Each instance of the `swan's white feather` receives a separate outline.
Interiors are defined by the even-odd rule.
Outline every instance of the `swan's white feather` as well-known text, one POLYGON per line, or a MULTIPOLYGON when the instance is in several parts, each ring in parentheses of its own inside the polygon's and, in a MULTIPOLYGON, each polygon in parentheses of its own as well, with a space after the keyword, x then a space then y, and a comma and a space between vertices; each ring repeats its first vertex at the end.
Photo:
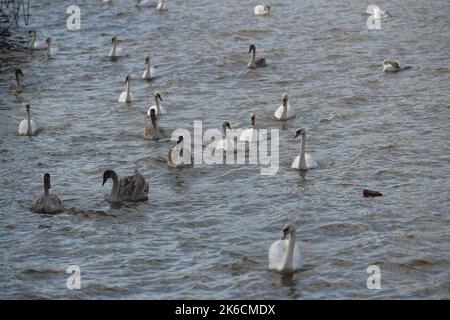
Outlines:
POLYGON ((167 114, 167 112, 163 106, 159 106, 159 108, 155 105, 154 105, 150 107, 147 112, 147 114, 149 117, 152 109, 156 110, 155 111, 155 114, 158 115, 167 114))
MULTIPOLYGON (((286 256, 288 248, 288 244, 289 240, 287 238, 283 240, 278 240, 274 242, 271 246, 269 250, 269 269, 273 270, 282 271, 286 256)), ((301 259, 300 248, 296 243, 294 247, 293 262, 293 269, 295 270, 299 268, 301 264, 301 259)))
MULTIPOLYGON (((126 91, 125 91, 121 93, 119 97, 118 102, 123 103, 127 103, 126 99, 127 93, 126 91)), ((131 102, 133 99, 132 93, 130 91, 129 101, 127 102, 131 102)))
MULTIPOLYGON (((21 135, 27 135, 28 127, 28 121, 26 118, 19 123, 18 130, 18 134, 21 135)), ((33 120, 31 120, 31 124, 32 132, 33 135, 37 133, 38 127, 35 121, 33 120)))
POLYGON ((286 108, 287 108, 286 116, 284 113, 284 108, 283 104, 280 105, 275 112, 274 115, 278 120, 287 120, 295 117, 296 116, 295 113, 292 108, 291 108, 289 103, 288 103, 286 108))
MULTIPOLYGON (((305 160, 307 169, 312 169, 317 167, 318 166, 317 162, 313 159, 311 155, 307 153, 305 153, 305 160)), ((294 168, 298 170, 302 169, 301 167, 300 169, 300 155, 296 157, 292 164, 292 168, 294 168)), ((306 168, 302 168, 304 169, 306 168)))

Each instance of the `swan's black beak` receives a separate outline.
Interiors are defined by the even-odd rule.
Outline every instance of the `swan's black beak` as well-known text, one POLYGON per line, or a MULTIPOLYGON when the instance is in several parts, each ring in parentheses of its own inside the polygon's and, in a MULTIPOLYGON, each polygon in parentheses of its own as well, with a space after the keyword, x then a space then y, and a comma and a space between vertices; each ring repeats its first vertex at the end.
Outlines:
POLYGON ((231 130, 231 127, 229 122, 226 122, 226 127, 231 130))
POLYGON ((161 98, 160 94, 158 94, 158 98, 162 101, 163 101, 162 96, 161 98))
POLYGON ((102 186, 104 185, 109 178, 108 176, 104 175, 103 177, 103 181, 102 186))

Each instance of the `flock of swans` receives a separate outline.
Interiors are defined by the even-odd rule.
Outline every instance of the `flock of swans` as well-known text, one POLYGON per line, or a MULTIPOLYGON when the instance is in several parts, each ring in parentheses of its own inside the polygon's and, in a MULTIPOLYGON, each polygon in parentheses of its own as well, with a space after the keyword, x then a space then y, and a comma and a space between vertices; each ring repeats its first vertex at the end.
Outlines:
MULTIPOLYGON (((103 185, 111 178, 113 185, 107 200, 111 202, 136 201, 142 201, 147 200, 150 189, 149 184, 136 168, 131 176, 119 177, 114 170, 106 170, 103 175, 103 185)), ((269 269, 281 271, 292 271, 300 268, 300 250, 296 242, 296 228, 292 223, 288 223, 283 229, 283 237, 272 245, 269 250, 269 269)), ((158 140, 164 131, 159 125, 157 117, 168 112, 161 104, 163 100, 159 91, 154 91, 155 104, 149 107, 147 114, 150 118, 149 124, 145 127, 143 135, 145 139, 158 140)), ((36 212, 43 213, 55 213, 63 211, 63 204, 57 195, 50 193, 50 174, 44 173, 44 192, 35 203, 32 209, 36 212)), ((306 170, 318 167, 317 163, 310 154, 306 153, 306 129, 302 128, 296 131, 294 138, 301 137, 301 145, 299 154, 293 162, 291 167, 298 170, 306 170)), ((170 148, 167 155, 167 163, 169 167, 179 167, 181 157, 185 151, 191 154, 190 145, 186 145, 181 135, 175 145, 170 148)), ((31 106, 26 104, 27 119, 20 121, 18 128, 18 135, 33 136, 38 133, 38 125, 31 117, 31 106)), ((290 105, 287 93, 282 95, 282 104, 274 111, 274 119, 281 121, 286 121, 295 117, 295 111, 290 105)), ((231 129, 230 121, 224 120, 222 124, 223 138, 215 144, 216 152, 232 150, 236 153, 236 145, 234 139, 227 138, 227 129, 231 129)), ((51 48, 51 39, 49 38, 44 42, 37 40, 37 33, 35 29, 30 29, 29 34, 33 37, 29 46, 29 50, 46 50, 49 58, 56 52, 56 48, 51 48)), ((256 115, 253 111, 250 116, 251 124, 250 128, 243 130, 239 138, 239 142, 253 143, 258 141, 258 133, 256 125, 256 115)), ((251 60, 247 63, 247 68, 253 69, 267 66, 266 58, 262 57, 256 57, 256 45, 251 44, 248 52, 251 56, 251 60)), ((131 88, 131 76, 127 75, 124 82, 126 90, 121 93, 118 99, 118 103, 130 103, 133 99, 131 88)), ((10 92, 18 94, 26 89, 20 81, 24 76, 22 70, 16 69, 15 74, 16 82, 9 86, 10 92)), ((117 46, 118 38, 114 35, 111 40, 111 48, 108 56, 113 60, 124 55, 124 50, 117 46)), ((383 60, 383 72, 396 72, 410 68, 407 66, 401 67, 396 61, 383 60)), ((159 0, 155 5, 154 0, 137 0, 136 6, 156 6, 156 10, 166 10, 166 0, 159 0)), ((141 77, 144 81, 153 79, 155 70, 150 66, 150 58, 148 55, 145 59, 145 68, 141 77)), ((259 5, 254 8, 254 15, 269 15, 272 8, 268 5, 259 5)), ((106 3, 112 3, 112 0, 102 0, 106 3)))

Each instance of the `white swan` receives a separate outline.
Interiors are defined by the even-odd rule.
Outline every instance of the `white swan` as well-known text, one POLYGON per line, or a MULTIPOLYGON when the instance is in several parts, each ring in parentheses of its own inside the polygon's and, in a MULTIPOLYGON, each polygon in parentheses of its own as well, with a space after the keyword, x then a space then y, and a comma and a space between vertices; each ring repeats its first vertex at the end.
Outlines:
POLYGON ((59 50, 56 48, 51 46, 51 39, 50 37, 46 39, 46 49, 47 49, 46 53, 48 58, 50 58, 57 54, 59 50))
POLYGON ((396 72, 408 69, 411 67, 409 66, 405 66, 401 67, 397 62, 389 60, 383 60, 383 71, 386 72, 396 72))
POLYGON ((132 93, 130 92, 131 84, 131 76, 129 75, 127 75, 124 83, 127 84, 127 88, 126 91, 122 92, 119 97, 118 102, 125 103, 130 103, 132 100, 132 93))
POLYGON ((33 35, 32 36, 32 39, 30 44, 29 47, 30 50, 43 50, 47 49, 46 43, 43 41, 38 41, 36 40, 37 36, 37 32, 36 29, 32 28, 33 29, 29 30, 29 34, 33 35))
POLYGON ((148 55, 145 60, 145 69, 143 73, 141 78, 145 80, 151 80, 155 75, 155 70, 150 65, 150 58, 148 55))
POLYGON ((225 120, 224 120, 222 124, 222 128, 224 133, 223 135, 223 139, 218 140, 215 146, 215 152, 225 152, 229 150, 232 150, 233 152, 237 152, 236 146, 235 145, 234 140, 230 139, 227 134, 227 128, 231 130, 231 127, 229 122, 225 120))
POLYGON ((252 112, 251 115, 251 122, 252 128, 247 129, 243 130, 240 136, 240 139, 238 139, 242 142, 246 142, 253 143, 258 141, 258 131, 256 128, 255 120, 256 116, 254 112, 252 112))
POLYGON ((33 211, 40 213, 53 213, 62 212, 63 208, 62 202, 56 194, 50 194, 49 189, 51 188, 50 181, 50 176, 47 172, 44 175, 44 193, 36 202, 33 207, 33 211))
POLYGON ((162 99, 159 91, 155 91, 154 94, 155 101, 155 105, 152 106, 148 109, 147 114, 149 117, 151 114, 151 110, 154 109, 156 114, 156 115, 160 115, 165 114, 167 113, 165 109, 160 105, 159 101, 163 101, 163 99, 162 99))
POLYGON ((139 7, 150 6, 155 7, 156 5, 155 1, 151 0, 136 0, 136 6, 139 7))
POLYGON ((169 167, 178 168, 179 168, 192 164, 192 155, 190 146, 187 146, 184 142, 183 136, 179 136, 178 140, 175 146, 171 147, 168 152, 167 161, 169 167), (191 159, 190 163, 186 163, 185 161, 186 157, 191 159))
POLYGON ((162 129, 161 130, 159 126, 157 120, 155 109, 151 109, 150 112, 151 122, 146 126, 144 130, 144 134, 143 134, 145 139, 156 140, 157 140, 161 137, 161 133, 162 129))
POLYGON ((310 155, 305 152, 306 142, 306 129, 300 129, 296 131, 296 134, 294 138, 295 138, 301 135, 302 137, 302 141, 301 146, 300 155, 296 157, 292 164, 292 168, 294 168, 298 170, 305 170, 312 169, 317 167, 317 162, 310 155))
POLYGON ((21 84, 20 80, 20 76, 24 77, 23 73, 22 73, 21 69, 17 68, 15 71, 15 75, 16 81, 15 83, 10 83, 8 90, 12 93, 21 93, 26 88, 21 84))
POLYGON ((122 48, 118 47, 117 48, 117 43, 118 39, 117 36, 113 36, 111 41, 112 45, 112 47, 110 51, 109 56, 110 57, 113 59, 124 55, 124 51, 122 48))
POLYGON ((247 65, 248 68, 253 69, 259 67, 263 67, 267 66, 265 59, 266 58, 260 57, 261 58, 256 58, 256 49, 255 45, 251 44, 249 48, 249 54, 253 52, 252 57, 250 61, 247 65))
POLYGON ((166 0, 158 0, 157 7, 156 5, 156 10, 160 11, 165 10, 166 10, 166 5, 165 7, 166 0))
POLYGON ((254 14, 257 15, 265 15, 270 13, 270 6, 268 5, 256 5, 254 9, 254 14))
POLYGON ((30 105, 28 104, 26 105, 27 119, 22 120, 19 124, 18 129, 18 135, 21 135, 32 136, 37 134, 38 128, 36 122, 31 119, 31 112, 30 105))
POLYGON ((109 196, 107 200, 111 202, 130 201, 143 201, 148 199, 149 185, 145 180, 143 176, 135 169, 133 175, 119 179, 116 173, 112 170, 106 170, 103 175, 103 180, 102 187, 106 182, 110 177, 113 181, 113 186, 109 196))
POLYGON ((269 269, 278 271, 283 272, 292 272, 300 268, 301 264, 301 255, 299 246, 296 243, 296 231, 295 227, 291 222, 285 225, 283 231, 283 235, 282 239, 275 242, 270 247, 268 256, 269 260, 269 269))
POLYGON ((287 93, 286 93, 284 94, 283 95, 283 102, 274 113, 275 118, 279 120, 287 120, 295 117, 295 113, 290 106, 287 93))

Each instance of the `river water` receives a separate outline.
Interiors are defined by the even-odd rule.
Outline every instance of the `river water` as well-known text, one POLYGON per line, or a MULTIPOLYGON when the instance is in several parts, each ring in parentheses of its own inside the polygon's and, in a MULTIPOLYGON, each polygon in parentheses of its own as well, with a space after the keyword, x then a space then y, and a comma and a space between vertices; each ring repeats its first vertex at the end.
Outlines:
POLYGON ((31 1, 30 24, 13 30, 11 36, 0 39, 0 299, 64 298, 87 299, 316 299, 449 298, 450 286, 450 195, 450 53, 450 6, 447 0, 417 1, 377 1, 377 6, 393 15, 380 21, 380 30, 368 30, 366 9, 370 2, 310 0, 271 1, 272 14, 264 17, 252 15, 255 1, 168 0, 166 12, 158 13, 152 8, 135 8, 132 1, 116 0, 110 5, 97 1, 78 1, 81 11, 81 31, 66 29, 66 10, 74 1, 31 1), (142 132, 148 121, 146 112, 155 89, 159 90, 169 114, 160 117, 160 125, 169 132, 177 128, 192 129, 194 121, 202 121, 204 128, 219 128, 224 118, 235 128, 248 127, 252 110, 261 128, 280 129, 279 169, 276 175, 260 175, 260 167, 249 165, 207 165, 182 169, 168 169, 166 162, 167 149, 173 144, 168 136, 156 142, 143 139, 142 132), (150 184, 151 194, 147 202, 111 206, 105 199, 111 187, 111 182, 102 187, 102 172, 111 167, 121 175, 129 175, 137 167, 150 184), (285 222, 295 223, 304 264, 298 272, 284 276, 268 270, 268 247, 279 238, 285 222), (65 211, 57 215, 40 215, 29 210, 42 191, 42 176, 46 171, 52 175, 52 190, 64 201, 65 211), (299 139, 292 139, 298 128, 308 128, 307 149, 318 163, 318 168, 301 173, 289 167, 299 151, 299 139), (49 35, 59 51, 50 61, 43 52, 26 50, 29 27, 37 27, 40 41, 49 35), (32 116, 42 129, 36 137, 17 136, 17 122, 25 118, 25 103, 32 105, 32 116), (286 91, 298 117, 285 123, 275 121, 272 116, 286 91), (269 63, 266 68, 247 70, 248 48, 252 42, 269 63), (132 74, 132 89, 135 99, 129 106, 117 102, 126 74, 132 74), (17 96, 6 90, 17 66, 23 70, 25 91, 17 96), (81 290, 66 289, 67 266, 78 265, 81 271, 81 290), (367 266, 376 265, 381 269, 381 290, 367 289, 367 266), (382 60, 388 58, 413 68, 393 75, 382 73, 382 60), (150 82, 139 81, 148 54, 160 76, 150 82), (127 55, 113 62, 107 56, 115 33, 127 55), (362 196, 363 188, 381 191, 384 196, 370 199, 362 196))

